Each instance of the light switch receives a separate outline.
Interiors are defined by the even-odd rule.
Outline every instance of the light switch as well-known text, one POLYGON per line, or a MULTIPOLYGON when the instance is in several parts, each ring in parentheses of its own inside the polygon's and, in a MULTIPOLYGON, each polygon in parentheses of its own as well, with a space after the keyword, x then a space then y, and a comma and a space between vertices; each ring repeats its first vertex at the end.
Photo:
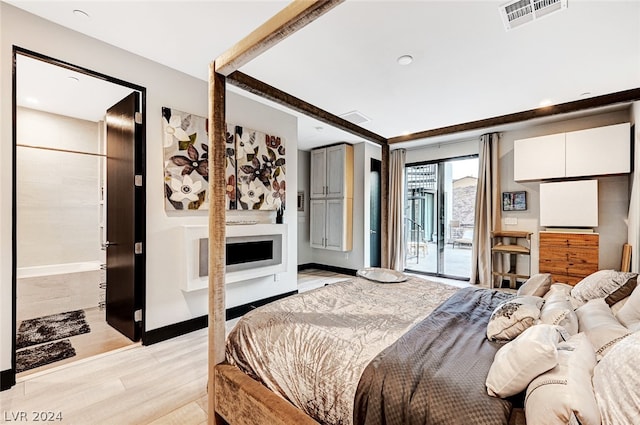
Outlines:
POLYGON ((517 218, 513 217, 505 217, 504 220, 504 224, 507 225, 517 225, 517 218))

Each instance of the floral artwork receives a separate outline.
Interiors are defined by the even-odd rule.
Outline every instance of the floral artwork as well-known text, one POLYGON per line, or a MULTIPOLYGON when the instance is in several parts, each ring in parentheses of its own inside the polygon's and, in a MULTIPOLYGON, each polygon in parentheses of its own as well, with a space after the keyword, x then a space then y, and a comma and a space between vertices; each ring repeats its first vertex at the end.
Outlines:
POLYGON ((164 164, 165 210, 208 210, 208 180, 209 176, 207 118, 163 107, 162 112, 163 135, 164 139, 164 164))
MULTIPOLYGON (((234 126, 235 135, 236 183, 236 189, 233 194, 237 204, 237 209, 250 210, 282 210, 285 206, 286 182, 285 177, 285 147, 280 137, 273 136, 253 130, 247 129, 240 126, 234 126)), ((227 193, 229 197, 229 188, 227 193)))
MULTIPOLYGON (((259 210, 283 210, 285 205, 286 184, 285 177, 285 147, 280 137, 273 136, 227 123, 225 155, 225 176, 226 186, 225 203, 226 209, 259 210)), ((208 188, 209 171, 208 152, 208 124, 206 118, 169 108, 163 107, 164 166, 165 210, 205 210, 209 209, 208 188)))

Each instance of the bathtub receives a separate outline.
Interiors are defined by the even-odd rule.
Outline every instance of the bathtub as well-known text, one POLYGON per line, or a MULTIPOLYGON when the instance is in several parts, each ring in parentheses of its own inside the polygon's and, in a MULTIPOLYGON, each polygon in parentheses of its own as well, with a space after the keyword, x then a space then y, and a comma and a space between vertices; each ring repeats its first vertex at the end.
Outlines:
POLYGON ((101 261, 88 261, 90 262, 71 263, 19 268, 17 272, 17 315, 19 320, 63 312, 83 309, 98 308, 101 301, 104 301, 104 289, 100 287, 100 283, 105 281, 105 271, 100 269, 101 261))

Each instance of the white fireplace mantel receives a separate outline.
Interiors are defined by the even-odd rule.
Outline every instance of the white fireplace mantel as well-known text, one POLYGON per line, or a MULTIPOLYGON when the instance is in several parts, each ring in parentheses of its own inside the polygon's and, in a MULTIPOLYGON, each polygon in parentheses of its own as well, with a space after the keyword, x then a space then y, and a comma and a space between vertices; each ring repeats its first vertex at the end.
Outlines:
MULTIPOLYGON (((226 237, 256 236, 263 235, 273 235, 278 234, 282 235, 282 260, 280 264, 226 273, 225 280, 226 284, 277 274, 286 271, 287 253, 287 224, 258 223, 256 224, 226 225, 226 237)), ((209 237, 208 225, 183 225, 178 228, 180 234, 178 238, 183 245, 183 255, 180 286, 183 291, 187 292, 208 289, 208 276, 199 276, 199 240, 209 237)))

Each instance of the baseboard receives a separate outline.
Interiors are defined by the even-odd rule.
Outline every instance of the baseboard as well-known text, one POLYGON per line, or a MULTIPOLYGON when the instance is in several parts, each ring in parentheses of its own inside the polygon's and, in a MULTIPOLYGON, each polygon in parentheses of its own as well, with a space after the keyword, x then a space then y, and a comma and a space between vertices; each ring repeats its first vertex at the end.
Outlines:
POLYGON ((142 341, 143 345, 150 345, 164 341, 202 329, 208 327, 208 315, 204 315, 199 317, 160 328, 147 331, 143 334, 142 341))
MULTIPOLYGON (((208 315, 204 315, 196 318, 163 327, 145 332, 142 341, 143 345, 150 345, 158 343, 208 327, 208 315)), ((296 290, 259 300, 246 304, 230 308, 226 310, 226 320, 234 319, 243 315, 257 307, 267 304, 276 300, 296 294, 298 291, 296 290)))
POLYGON ((10 369, 6 370, 0 371, 0 391, 4 391, 9 389, 16 384, 15 375, 16 375, 14 370, 10 369))
POLYGON ((267 304, 282 298, 284 298, 298 293, 298 290, 293 291, 281 294, 242 305, 230 308, 226 310, 226 320, 236 319, 234 318, 240 317, 252 310, 256 308, 267 304))
POLYGON ((306 263, 308 264, 298 265, 298 271, 301 271, 309 269, 316 269, 328 271, 347 275, 356 276, 357 274, 357 270, 339 267, 321 264, 315 263, 306 263))

